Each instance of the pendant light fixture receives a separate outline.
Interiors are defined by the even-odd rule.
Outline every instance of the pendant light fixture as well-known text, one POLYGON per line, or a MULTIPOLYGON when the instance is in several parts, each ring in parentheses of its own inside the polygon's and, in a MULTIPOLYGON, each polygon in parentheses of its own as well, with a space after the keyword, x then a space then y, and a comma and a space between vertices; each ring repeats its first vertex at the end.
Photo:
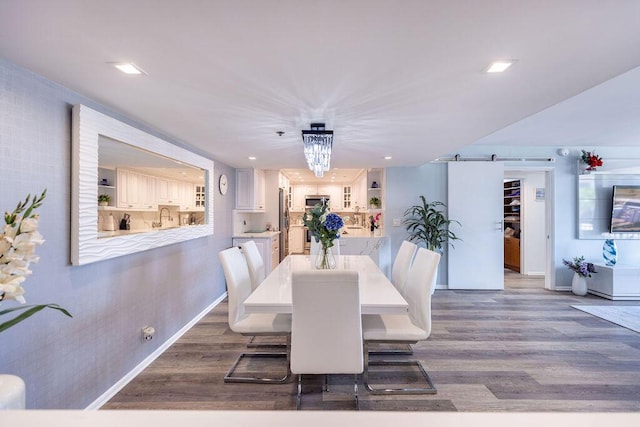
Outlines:
POLYGON ((325 130, 325 123, 310 123, 311 130, 302 130, 302 136, 304 147, 304 153, 310 170, 313 171, 316 177, 322 177, 324 172, 330 170, 330 158, 332 149, 333 135, 333 131, 329 130, 325 130))

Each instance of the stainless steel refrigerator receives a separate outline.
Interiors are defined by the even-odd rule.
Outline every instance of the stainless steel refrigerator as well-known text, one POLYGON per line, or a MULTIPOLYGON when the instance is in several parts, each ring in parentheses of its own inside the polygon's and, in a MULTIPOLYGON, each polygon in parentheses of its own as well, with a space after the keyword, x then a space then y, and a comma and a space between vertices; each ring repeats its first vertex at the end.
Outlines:
POLYGON ((288 255, 289 251, 289 241, 288 236, 290 220, 289 214, 288 201, 288 193, 285 189, 279 188, 279 220, 280 240, 280 262, 288 255))

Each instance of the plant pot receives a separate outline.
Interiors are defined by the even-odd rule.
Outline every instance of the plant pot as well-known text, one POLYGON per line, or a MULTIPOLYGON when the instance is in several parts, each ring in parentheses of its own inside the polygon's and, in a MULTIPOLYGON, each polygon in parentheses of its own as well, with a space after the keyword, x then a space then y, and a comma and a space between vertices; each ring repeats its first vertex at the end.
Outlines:
POLYGON ((26 402, 25 397, 25 384, 21 377, 13 375, 0 374, 0 410, 8 410, 25 409, 26 402))
POLYGON ((108 206, 108 202, 104 201, 101 201, 97 203, 99 204, 97 205, 102 206, 108 206))
POLYGON ((575 295, 582 296, 586 295, 587 293, 587 286, 586 277, 581 276, 577 273, 574 273, 574 275, 572 281, 572 291, 575 295))

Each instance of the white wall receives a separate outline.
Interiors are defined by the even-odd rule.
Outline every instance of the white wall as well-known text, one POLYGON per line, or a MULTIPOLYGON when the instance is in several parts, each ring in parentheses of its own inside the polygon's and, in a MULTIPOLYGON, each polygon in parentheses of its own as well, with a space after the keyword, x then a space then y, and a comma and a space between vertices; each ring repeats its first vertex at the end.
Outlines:
MULTIPOLYGON (((32 265, 33 274, 24 282, 27 304, 58 303, 72 313, 72 319, 46 309, 0 335, 0 371, 21 376, 27 384, 27 408, 50 409, 82 409, 89 405, 225 292, 225 282, 216 252, 231 245, 231 210, 234 196, 221 196, 216 190, 214 202, 215 235, 82 266, 70 266, 71 144, 71 106, 81 103, 185 148, 192 149, 95 102, 0 58, 0 210, 10 210, 29 193, 39 193, 47 187, 47 196, 39 212, 41 216, 40 230, 46 241, 37 251, 41 262, 32 265), (152 325, 156 331, 154 339, 146 343, 141 340, 141 327, 152 325)), ((234 169, 215 161, 215 183, 222 171, 229 176, 229 195, 235 192, 234 169)), ((14 301, 2 302, 2 309, 15 306, 14 301)), ((211 159, 213 154, 193 150, 211 159)))
MULTIPOLYGON (((605 167, 607 159, 636 158, 640 165, 640 147, 615 147, 615 141, 607 141, 608 146, 586 147, 579 147, 563 145, 563 141, 558 141, 558 146, 550 147, 491 146, 471 145, 451 154, 460 154, 464 157, 489 157, 493 154, 503 157, 512 157, 517 158, 532 157, 536 158, 551 157, 556 159, 556 163, 517 161, 505 163, 505 170, 547 167, 552 168, 554 179, 553 194, 548 194, 555 204, 555 212, 551 226, 555 239, 552 249, 555 278, 555 286, 560 289, 570 289, 572 273, 562 264, 562 260, 584 255, 586 259, 592 262, 601 262, 603 240, 581 240, 577 238, 577 179, 576 162, 581 149, 594 150, 605 159, 605 167), (572 153, 567 157, 559 157, 556 150, 560 147, 568 147, 572 153)), ((408 235, 404 227, 392 227, 393 218, 401 218, 405 209, 418 202, 418 195, 425 195, 428 200, 439 200, 446 203, 446 163, 434 163, 415 168, 387 168, 387 200, 385 220, 386 234, 390 236, 391 256, 395 256, 402 240, 408 235)), ((620 264, 640 265, 640 240, 616 240, 620 264)), ((441 265, 438 281, 439 286, 447 284, 446 270, 447 257, 445 252, 441 265)), ((456 245, 465 243, 455 241, 456 245)))

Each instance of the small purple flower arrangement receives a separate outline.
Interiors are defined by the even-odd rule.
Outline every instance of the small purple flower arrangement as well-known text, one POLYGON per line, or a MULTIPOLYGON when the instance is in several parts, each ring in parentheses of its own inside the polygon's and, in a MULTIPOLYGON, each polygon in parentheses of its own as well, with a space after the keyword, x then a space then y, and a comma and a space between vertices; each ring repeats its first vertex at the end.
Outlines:
POLYGON ((586 262, 584 256, 579 257, 574 257, 572 261, 568 261, 563 259, 563 263, 570 269, 582 277, 591 277, 591 275, 596 273, 593 263, 586 262))

